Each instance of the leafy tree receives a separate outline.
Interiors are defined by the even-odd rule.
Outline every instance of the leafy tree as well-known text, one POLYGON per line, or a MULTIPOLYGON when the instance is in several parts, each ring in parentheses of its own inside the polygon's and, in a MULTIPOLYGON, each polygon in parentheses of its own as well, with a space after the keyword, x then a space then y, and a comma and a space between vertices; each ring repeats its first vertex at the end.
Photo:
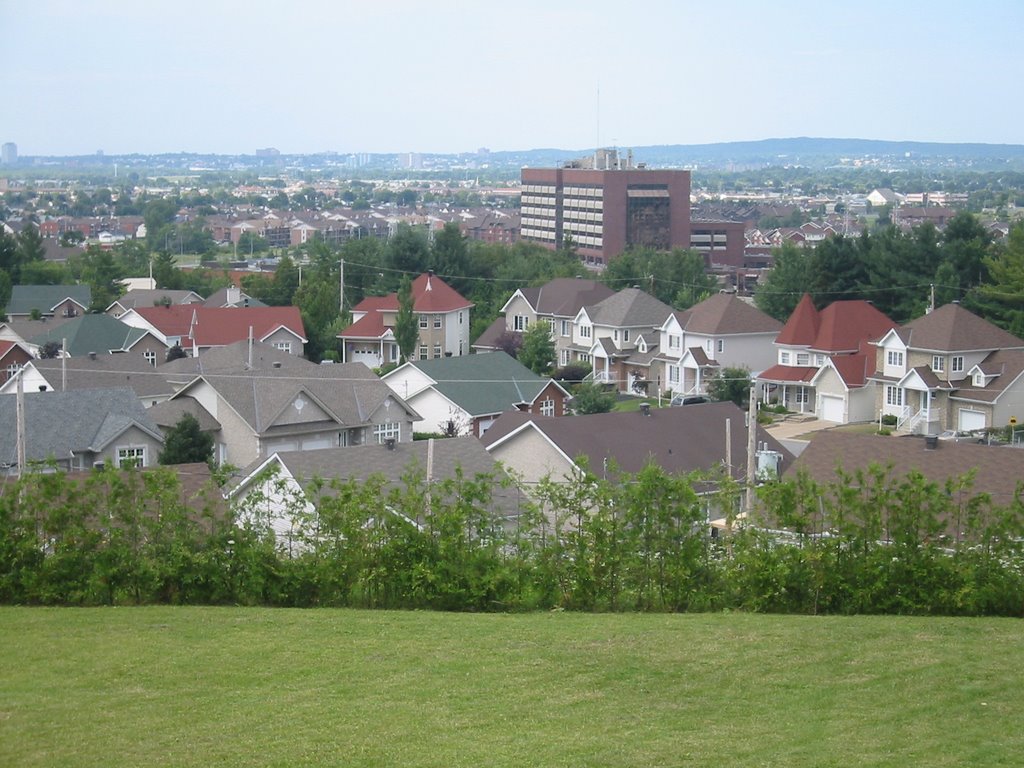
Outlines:
POLYGON ((524 365, 535 373, 542 376, 547 375, 554 366, 556 353, 554 341, 551 336, 550 328, 547 322, 542 321, 533 324, 522 334, 522 343, 518 355, 518 360, 524 365))
POLYGON ((299 287, 294 295, 294 302, 300 309, 309 342, 306 347, 306 355, 310 360, 317 361, 326 358, 332 359, 337 357, 338 340, 336 336, 340 329, 336 328, 338 317, 338 283, 315 274, 299 287))
POLYGON ((387 244, 386 251, 385 263, 393 272, 384 282, 393 286, 400 275, 406 274, 418 275, 426 270, 429 260, 429 249, 426 237, 421 230, 415 230, 405 223, 398 225, 396 232, 387 244))
POLYGON ((812 280, 810 267, 812 258, 809 250, 797 247, 793 242, 785 242, 782 246, 774 251, 774 263, 772 269, 768 272, 763 284, 759 284, 754 296, 755 305, 767 314, 784 323, 792 313, 803 294, 812 288, 812 280))
POLYGON ((212 434, 203 432, 196 417, 190 413, 184 413, 177 423, 169 429, 165 437, 164 449, 159 454, 159 463, 163 465, 204 462, 210 463, 213 459, 214 438, 212 434))
POLYGON ((18 241, 4 230, 0 229, 0 269, 9 275, 13 284, 19 284, 19 274, 21 262, 19 256, 18 241))
POLYGON ((408 361, 412 356, 417 344, 419 333, 418 320, 414 312, 414 302, 412 294, 412 282, 407 274, 402 279, 398 292, 399 307, 393 332, 403 362, 408 361))
POLYGON ((257 254, 261 254, 269 251, 269 243, 264 237, 249 231, 245 231, 240 236, 236 246, 236 253, 240 253, 244 256, 251 256, 257 254))
POLYGON ((518 358, 520 350, 523 344, 523 333, 507 330, 498 336, 495 342, 496 347, 510 356, 514 358, 518 358))
POLYGON ((86 238, 82 232, 78 230, 69 230, 61 234, 59 241, 59 245, 66 247, 79 245, 84 242, 86 238))
POLYGON ((647 248, 635 248, 627 251, 608 264, 602 276, 602 282, 616 290, 633 285, 637 285, 653 296, 666 304, 680 308, 688 308, 717 290, 717 281, 706 272, 703 258, 698 252, 679 249, 668 251, 658 251, 647 248))
POLYGON ((143 211, 143 215, 146 228, 146 241, 151 252, 162 248, 166 250, 167 236, 175 219, 179 207, 178 200, 163 198, 147 202, 143 211))
POLYGON ((89 246, 83 258, 84 267, 82 277, 91 286, 92 300, 91 310, 96 311, 102 311, 114 301, 120 294, 120 287, 116 282, 121 273, 111 251, 94 246, 89 246))
POLYGON ((719 401, 732 401, 740 408, 746 410, 749 404, 749 392, 751 384, 750 372, 744 368, 726 367, 719 372, 707 382, 707 391, 712 398, 719 401))
POLYGON ((0 318, 5 317, 5 311, 12 294, 12 289, 13 283, 10 276, 6 270, 0 268, 0 318))
POLYGON ((585 382, 577 386, 573 394, 572 406, 576 413, 583 415, 610 412, 614 407, 616 400, 616 393, 612 390, 606 388, 602 385, 589 382, 585 382))
POLYGON ((441 231, 435 235, 430 255, 430 266, 452 287, 461 293, 468 289, 466 277, 469 272, 469 259, 467 243, 459 228, 458 224, 450 221, 441 231))
POLYGON ((272 291, 267 303, 277 306, 288 306, 292 305, 295 292, 298 288, 299 280, 298 268, 290 256, 285 255, 281 258, 275 271, 272 291))

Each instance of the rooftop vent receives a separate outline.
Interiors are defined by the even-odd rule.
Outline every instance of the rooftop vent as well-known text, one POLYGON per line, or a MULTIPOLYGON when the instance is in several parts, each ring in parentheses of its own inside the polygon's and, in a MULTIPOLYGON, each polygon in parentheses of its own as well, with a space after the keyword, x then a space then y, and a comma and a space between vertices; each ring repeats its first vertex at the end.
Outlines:
POLYGON ((279 361, 275 361, 272 363, 272 367, 276 369, 280 369, 282 367, 282 363, 279 361))
POLYGON ((97 353, 91 350, 88 354, 90 360, 96 360, 97 358, 97 353))
POLYGON ((927 435, 925 438, 925 446, 926 450, 936 450, 939 446, 939 440, 937 435, 927 435))

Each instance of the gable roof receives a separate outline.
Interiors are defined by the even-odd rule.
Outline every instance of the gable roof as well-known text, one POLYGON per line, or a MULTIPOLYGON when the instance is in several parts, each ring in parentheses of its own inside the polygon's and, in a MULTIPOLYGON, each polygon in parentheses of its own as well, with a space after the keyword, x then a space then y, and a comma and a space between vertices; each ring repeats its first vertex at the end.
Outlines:
MULTIPOLYGON (((28 393, 24 394, 26 433, 26 459, 32 461, 43 461, 50 457, 65 459, 73 452, 99 452, 129 427, 135 426, 162 443, 161 433, 131 389, 124 388, 110 389, 87 389, 64 392, 28 393)), ((0 465, 14 466, 17 462, 16 396, 0 396, 0 465)))
MULTIPOLYGON (((407 442, 397 442, 390 448, 384 445, 370 445, 323 449, 314 451, 295 451, 279 452, 268 458, 256 461, 240 473, 241 479, 232 494, 252 481, 265 468, 278 464, 290 474, 304 491, 309 489, 314 479, 327 481, 327 485, 318 489, 318 494, 333 496, 329 484, 331 480, 364 482, 377 474, 386 478, 385 489, 404 488, 404 479, 414 473, 425 479, 428 453, 432 448, 431 466, 433 483, 456 478, 459 472, 469 481, 483 474, 499 479, 505 478, 505 472, 474 436, 453 438, 407 442)), ((516 518, 523 510, 522 494, 517 488, 491 482, 491 511, 505 518, 516 518)))
MULTIPOLYGON (((649 417, 637 412, 618 412, 566 417, 542 417, 520 412, 503 413, 480 440, 491 451, 526 427, 536 429, 572 461, 581 456, 587 457, 591 471, 600 473, 606 462, 617 465, 622 472, 636 473, 652 460, 668 472, 679 473, 709 469, 723 465, 726 456, 725 419, 731 419, 731 442, 734 478, 745 477, 746 435, 745 414, 731 402, 717 402, 651 410, 649 417)), ((770 434, 758 425, 757 440, 783 455, 783 468, 792 461, 792 455, 770 434)))
POLYGON ((957 478, 972 469, 978 470, 971 496, 983 492, 990 493, 994 502, 1005 505, 1012 501, 1018 480, 1024 476, 1024 451, 1006 447, 993 447, 970 442, 940 441, 934 450, 927 450, 925 440, 917 437, 898 437, 856 434, 827 430, 818 433, 785 474, 790 477, 803 470, 819 483, 827 483, 836 480, 836 466, 841 465, 845 471, 852 472, 876 464, 883 466, 892 465, 892 473, 898 477, 916 469, 933 482, 943 483, 950 478, 957 478))
POLYGON ((519 292, 537 314, 573 318, 583 306, 596 304, 614 295, 615 290, 595 280, 575 277, 573 278, 555 278, 541 286, 520 289, 519 292))
POLYGON ((983 387, 975 387, 970 376, 955 384, 956 390, 952 396, 956 399, 966 399, 984 402, 994 402, 1015 382, 1024 374, 1024 350, 1002 349, 988 355, 979 367, 986 376, 995 376, 983 387))
POLYGON ((66 390, 129 388, 140 398, 164 397, 173 393, 173 388, 167 381, 141 354, 97 354, 94 359, 87 356, 69 358, 35 359, 29 363, 49 384, 52 391, 60 391, 66 375, 66 390))
POLYGON ((89 285, 14 285, 12 289, 6 311, 8 315, 29 315, 33 309, 38 309, 43 315, 52 312, 53 308, 65 299, 70 298, 85 309, 91 305, 91 289, 89 285))
POLYGON ((1024 348, 1024 341, 963 308, 960 304, 950 303, 904 325, 900 335, 910 348, 930 351, 947 352, 994 350, 1005 348, 1024 348))
MULTIPOLYGON (((444 313, 470 308, 475 305, 463 297, 440 278, 430 272, 419 275, 412 283, 411 290, 413 301, 413 311, 420 314, 433 313, 444 313)), ((366 314, 339 333, 338 337, 355 338, 379 338, 387 334, 390 329, 384 324, 383 313, 397 313, 399 309, 398 293, 392 293, 384 296, 367 296, 353 308, 353 314, 365 313, 366 314)))
MULTIPOLYGON (((435 382, 432 388, 474 417, 509 411, 519 404, 531 404, 552 382, 567 395, 560 385, 549 378, 539 376, 503 351, 496 351, 491 353, 412 361, 405 364, 418 370, 435 382)), ((399 370, 395 370, 383 378, 385 382, 399 370)))
POLYGON ((362 363, 344 363, 298 370, 273 368, 256 373, 232 374, 202 374, 173 396, 172 400, 189 395, 198 382, 206 381, 257 434, 265 433, 285 407, 301 394, 309 396, 339 425, 350 427, 368 424, 373 414, 389 400, 396 405, 397 410, 406 412, 413 421, 420 417, 362 363))
POLYGON ((248 339, 250 326, 255 340, 262 340, 283 326, 295 334, 303 343, 307 341, 299 307, 290 306, 268 307, 209 307, 197 305, 174 305, 170 306, 140 307, 132 310, 166 336, 175 336, 192 339, 198 347, 221 346, 248 339))
POLYGON ((85 314, 31 338, 31 343, 40 346, 52 341, 61 344, 65 338, 67 342, 66 352, 73 357, 85 356, 91 353, 104 354, 116 351, 127 351, 150 332, 143 329, 132 327, 109 315, 103 314, 85 314))
POLYGON ((250 345, 247 339, 218 347, 211 348, 198 357, 186 357, 158 364, 157 371, 163 376, 178 380, 183 377, 192 378, 203 373, 216 374, 243 373, 247 371, 269 370, 275 368, 306 370, 319 367, 306 359, 278 349, 265 342, 255 341, 250 345))
POLYGON ((717 335, 778 332, 783 328, 781 323, 747 302, 734 295, 718 293, 711 296, 687 310, 685 324, 681 322, 686 332, 713 335, 717 335))
POLYGON ((659 327, 674 311, 671 307, 638 288, 626 288, 599 302, 586 308, 587 314, 593 324, 614 327, 659 327))
POLYGON ((155 306, 164 299, 168 299, 172 304, 179 305, 195 303, 200 303, 204 300, 196 292, 189 290, 152 289, 134 289, 128 291, 122 296, 113 302, 105 310, 109 311, 114 305, 119 305, 126 310, 139 307, 150 307, 155 306))
POLYGON ((813 344, 818 332, 819 324, 819 314, 809 294, 805 293, 802 297, 785 323, 776 340, 776 344, 798 346, 809 346, 813 344))

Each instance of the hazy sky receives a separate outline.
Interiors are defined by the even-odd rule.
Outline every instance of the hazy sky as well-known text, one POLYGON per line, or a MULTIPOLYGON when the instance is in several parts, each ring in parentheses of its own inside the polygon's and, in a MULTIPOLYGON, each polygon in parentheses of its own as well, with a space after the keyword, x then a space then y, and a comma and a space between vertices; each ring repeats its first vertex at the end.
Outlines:
POLYGON ((256 148, 275 147, 284 153, 502 150, 715 142, 799 136, 1024 144, 1024 101, 1019 92, 1024 65, 1024 0, 751 1, 729 0, 626 2, 538 0, 460 2, 453 0, 297 0, 273 2, 210 0, 0 0, 0 141, 16 141, 20 155, 177 152, 252 153, 256 148))

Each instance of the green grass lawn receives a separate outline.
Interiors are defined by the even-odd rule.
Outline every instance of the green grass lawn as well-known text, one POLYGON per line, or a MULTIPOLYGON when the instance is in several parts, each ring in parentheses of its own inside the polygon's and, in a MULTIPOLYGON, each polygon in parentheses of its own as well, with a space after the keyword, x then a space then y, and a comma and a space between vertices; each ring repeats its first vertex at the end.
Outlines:
POLYGON ((1024 626, 1017 620, 866 617, 787 617, 748 615, 596 615, 561 613, 514 615, 160 607, 101 609, 0 609, 0 766, 683 766, 1020 766, 1024 751, 1024 626))

